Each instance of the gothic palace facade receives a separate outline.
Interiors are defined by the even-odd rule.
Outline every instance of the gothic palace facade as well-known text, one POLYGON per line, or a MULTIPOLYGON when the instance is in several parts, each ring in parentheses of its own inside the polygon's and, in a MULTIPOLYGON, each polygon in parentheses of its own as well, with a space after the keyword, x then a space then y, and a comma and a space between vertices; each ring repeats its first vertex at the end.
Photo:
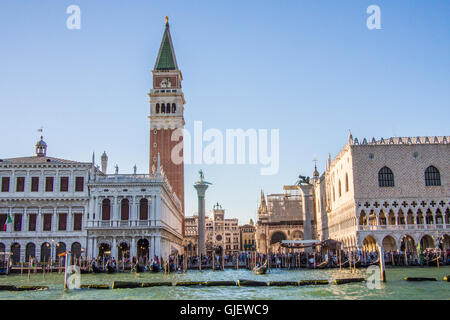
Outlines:
MULTIPOLYGON (((363 249, 371 251, 382 245, 385 251, 399 250, 416 254, 418 250, 438 247, 442 249, 450 248, 450 136, 430 137, 399 137, 368 141, 355 139, 350 135, 347 143, 332 161, 329 155, 325 172, 321 175, 316 170, 309 184, 313 191, 314 220, 316 227, 316 240, 332 239, 341 241, 345 250, 363 249)), ((262 195, 257 224, 257 235, 258 251, 265 252, 267 245, 275 244, 278 239, 296 239, 292 225, 301 219, 301 210, 297 209, 297 218, 289 219, 291 227, 287 228, 288 224, 276 226, 267 223, 267 212, 280 221, 285 214, 286 206, 272 206, 270 211, 262 195)), ((270 197, 287 199, 289 193, 286 189, 284 194, 269 196, 269 202, 277 202, 270 197)))

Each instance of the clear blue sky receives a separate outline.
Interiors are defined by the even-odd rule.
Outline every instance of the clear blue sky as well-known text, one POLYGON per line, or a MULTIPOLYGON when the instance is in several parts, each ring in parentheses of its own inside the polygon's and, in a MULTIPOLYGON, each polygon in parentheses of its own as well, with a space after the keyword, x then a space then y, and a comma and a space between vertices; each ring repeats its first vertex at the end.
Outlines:
POLYGON ((371 137, 449 135, 450 100, 450 1, 363 1, 309 1, 289 0, 253 1, 122 1, 62 0, 48 1, 2 0, 0 4, 0 54, 1 158, 32 155, 38 136, 37 128, 43 126, 50 156, 89 162, 94 150, 98 159, 105 149, 109 156, 109 173, 118 163, 121 173, 131 172, 135 163, 139 172, 148 172, 149 128, 149 107, 147 94, 151 86, 151 75, 164 28, 164 16, 169 16, 176 56, 184 78, 186 128, 192 131, 194 120, 202 120, 204 128, 280 129, 280 172, 272 176, 259 176, 259 166, 205 166, 187 165, 185 169, 186 215, 197 212, 196 194, 192 186, 200 166, 213 184, 207 193, 207 209, 219 200, 229 217, 239 217, 241 224, 254 217, 261 188, 268 193, 281 192, 283 184, 293 184, 299 174, 312 175, 314 155, 319 159, 319 171, 323 172, 328 152, 334 156, 346 142, 349 128, 356 138, 371 137), (81 30, 68 30, 66 9, 71 3, 81 7, 81 30), (377 4, 381 9, 381 30, 367 30, 367 6, 377 4))

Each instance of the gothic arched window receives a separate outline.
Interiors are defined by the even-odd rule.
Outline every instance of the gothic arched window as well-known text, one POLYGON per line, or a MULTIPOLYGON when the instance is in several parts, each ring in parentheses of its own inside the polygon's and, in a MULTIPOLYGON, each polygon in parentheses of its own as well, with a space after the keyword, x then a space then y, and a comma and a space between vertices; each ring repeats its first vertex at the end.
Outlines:
POLYGON ((158 102, 156 105, 156 113, 158 114, 160 111, 160 106, 158 102))
POLYGON ((393 187, 394 185, 394 175, 391 169, 385 166, 386 167, 381 168, 379 172, 378 173, 379 187, 393 187))
POLYGON ((176 105, 174 102, 172 105, 172 113, 176 113, 176 105))
POLYGON ((349 184, 348 175, 346 172, 345 179, 345 191, 348 192, 349 190, 349 184))
POLYGON ((441 184, 440 172, 439 171, 436 167, 432 166, 429 166, 425 171, 425 185, 428 186, 440 186, 441 184))

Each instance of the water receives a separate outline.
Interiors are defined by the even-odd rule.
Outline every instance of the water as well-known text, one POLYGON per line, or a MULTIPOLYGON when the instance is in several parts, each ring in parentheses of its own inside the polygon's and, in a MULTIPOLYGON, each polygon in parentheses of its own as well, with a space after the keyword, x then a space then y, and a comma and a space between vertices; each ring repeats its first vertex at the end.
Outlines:
MULTIPOLYGON (((16 292, 0 291, 0 299, 4 300, 37 299, 49 299, 53 300, 64 299, 88 299, 92 300, 107 299, 187 299, 327 299, 439 299, 450 300, 450 283, 442 281, 443 277, 450 274, 450 265, 438 269, 429 267, 392 268, 386 270, 387 283, 383 284, 381 289, 368 289, 365 282, 340 285, 305 286, 295 287, 162 287, 104 290, 86 289, 63 291, 63 274, 45 274, 45 280, 42 274, 32 274, 29 281, 27 275, 19 275, 0 276, 0 284, 25 285, 48 285, 50 290, 16 292), (438 282, 406 282, 404 277, 436 277, 438 282)), ((239 270, 213 271, 189 271, 185 274, 181 273, 164 275, 163 273, 145 273, 136 275, 128 273, 118 274, 81 274, 81 284, 107 284, 111 286, 114 280, 147 282, 156 281, 197 281, 220 280, 233 280, 244 279, 266 281, 295 281, 305 279, 324 279, 333 280, 337 278, 367 277, 366 269, 358 269, 355 274, 346 269, 341 272, 337 269, 325 270, 278 270, 274 269, 266 275, 254 275, 250 270, 239 270)))

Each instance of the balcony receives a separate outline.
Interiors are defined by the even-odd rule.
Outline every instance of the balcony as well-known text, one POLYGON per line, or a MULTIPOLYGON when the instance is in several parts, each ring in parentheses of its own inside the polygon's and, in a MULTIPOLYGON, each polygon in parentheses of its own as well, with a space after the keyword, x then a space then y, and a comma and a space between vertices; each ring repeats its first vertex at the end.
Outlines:
POLYGON ((146 227, 155 226, 155 225, 154 221, 152 224, 152 220, 121 220, 117 221, 112 220, 108 221, 87 221, 86 226, 86 228, 100 229, 117 228, 127 228, 146 227))
POLYGON ((397 230, 442 230, 448 228, 450 225, 442 224, 401 224, 397 225, 359 225, 358 227, 358 231, 376 231, 397 230))

